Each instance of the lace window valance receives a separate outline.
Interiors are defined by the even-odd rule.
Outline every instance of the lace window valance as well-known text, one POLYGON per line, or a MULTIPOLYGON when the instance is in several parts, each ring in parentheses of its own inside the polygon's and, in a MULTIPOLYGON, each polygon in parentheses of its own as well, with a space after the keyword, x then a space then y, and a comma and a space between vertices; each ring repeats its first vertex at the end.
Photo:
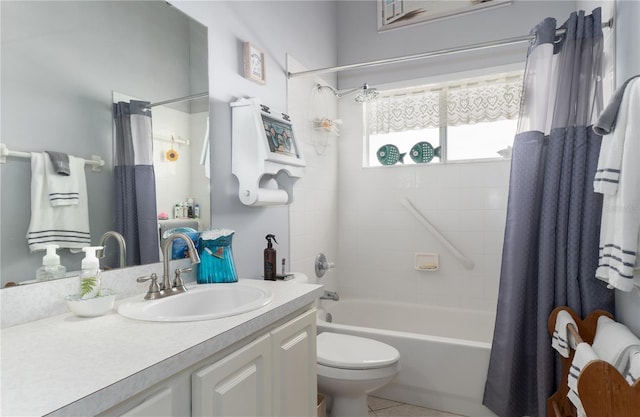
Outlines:
POLYGON ((434 85, 419 89, 396 90, 381 94, 379 98, 366 104, 368 134, 378 134, 468 124, 518 118, 522 86, 522 72, 484 79, 472 79, 462 83, 434 85))

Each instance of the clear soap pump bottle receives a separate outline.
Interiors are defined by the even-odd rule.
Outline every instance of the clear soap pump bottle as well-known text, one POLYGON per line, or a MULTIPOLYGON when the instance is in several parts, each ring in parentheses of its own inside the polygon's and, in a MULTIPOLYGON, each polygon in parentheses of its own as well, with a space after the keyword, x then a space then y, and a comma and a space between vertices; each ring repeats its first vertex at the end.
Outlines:
POLYGON ((36 270, 36 281, 44 281, 61 278, 64 278, 66 273, 66 268, 60 264, 60 257, 57 255, 56 250, 59 246, 54 244, 46 245, 47 254, 43 257, 42 266, 36 270))
POLYGON ((81 249, 86 253, 85 257, 81 263, 80 286, 80 294, 82 299, 87 299, 96 297, 100 295, 101 284, 99 264, 99 261, 96 255, 96 250, 102 250, 103 246, 97 246, 93 247, 89 246, 81 249))

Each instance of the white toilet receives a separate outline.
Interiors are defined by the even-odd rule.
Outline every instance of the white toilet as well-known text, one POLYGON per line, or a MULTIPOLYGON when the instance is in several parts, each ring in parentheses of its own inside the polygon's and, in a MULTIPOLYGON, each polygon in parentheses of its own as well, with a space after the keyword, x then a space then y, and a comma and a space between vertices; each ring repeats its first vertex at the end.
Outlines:
POLYGON ((393 347, 375 340, 354 336, 328 332, 322 332, 317 337, 317 358, 318 392, 332 396, 331 417, 368 417, 367 394, 384 386, 393 380, 400 370, 400 353, 393 347))

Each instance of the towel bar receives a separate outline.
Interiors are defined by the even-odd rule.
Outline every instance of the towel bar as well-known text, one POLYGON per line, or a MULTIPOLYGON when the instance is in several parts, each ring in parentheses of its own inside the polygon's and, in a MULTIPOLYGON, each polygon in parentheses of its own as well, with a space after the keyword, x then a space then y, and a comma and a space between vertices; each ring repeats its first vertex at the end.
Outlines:
MULTIPOLYGON (((17 151, 9 150, 5 144, 0 143, 0 163, 5 163, 8 156, 31 159, 31 154, 28 152, 17 151)), ((100 172, 102 167, 105 166, 105 162, 100 156, 96 155, 92 155, 90 159, 85 160, 85 164, 92 166, 92 171, 96 172, 100 172)))

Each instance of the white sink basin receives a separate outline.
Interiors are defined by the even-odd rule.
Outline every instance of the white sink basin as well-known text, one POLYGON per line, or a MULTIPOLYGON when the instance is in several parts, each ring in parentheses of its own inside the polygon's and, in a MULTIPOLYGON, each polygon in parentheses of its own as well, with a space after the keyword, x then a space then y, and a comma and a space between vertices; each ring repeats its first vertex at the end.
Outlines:
POLYGON ((177 322, 207 320, 227 317, 255 310, 269 303, 273 297, 269 290, 256 287, 239 282, 234 283, 196 285, 190 288, 187 292, 156 300, 140 300, 123 303, 119 305, 117 310, 120 315, 133 319, 148 321, 156 321, 177 322))

